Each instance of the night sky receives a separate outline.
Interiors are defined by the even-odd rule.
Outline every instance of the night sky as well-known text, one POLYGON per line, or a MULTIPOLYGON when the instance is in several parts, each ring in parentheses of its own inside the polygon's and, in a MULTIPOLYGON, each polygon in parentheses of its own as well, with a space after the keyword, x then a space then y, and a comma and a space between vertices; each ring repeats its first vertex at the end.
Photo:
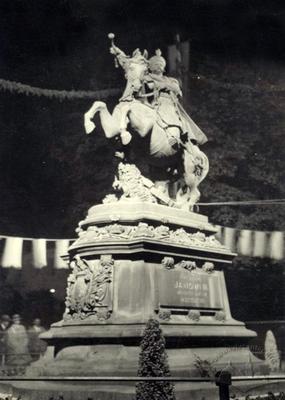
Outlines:
MULTIPOLYGON (((233 63, 243 61, 249 63, 258 60, 284 66, 285 12, 284 1, 265 1, 187 0, 183 1, 75 0, 1 0, 0 7, 0 78, 44 88, 63 90, 93 90, 109 87, 122 87, 124 82, 120 71, 114 69, 113 61, 109 54, 108 32, 116 32, 118 45, 128 52, 138 47, 146 48, 151 52, 158 47, 165 51, 168 45, 172 43, 177 32, 183 40, 191 38, 191 58, 194 66, 199 57, 209 56, 215 59, 233 63)), ((92 103, 91 99, 62 101, 51 99, 0 92, 0 127, 1 131, 0 158, 0 186, 2 198, 0 208, 0 234, 39 237, 72 237, 79 218, 83 218, 86 210, 102 196, 111 182, 109 173, 112 155, 112 149, 101 134, 87 138, 84 134, 82 120, 84 113, 92 103)), ((116 100, 110 99, 111 105, 116 100)))

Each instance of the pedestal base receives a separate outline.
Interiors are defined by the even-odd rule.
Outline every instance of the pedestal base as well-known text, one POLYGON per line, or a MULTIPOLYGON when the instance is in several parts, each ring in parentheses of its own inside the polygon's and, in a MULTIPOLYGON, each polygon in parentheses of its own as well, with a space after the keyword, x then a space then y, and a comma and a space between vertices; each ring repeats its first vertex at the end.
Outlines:
POLYGON ((79 238, 70 248, 68 257, 72 271, 68 279, 66 310, 62 321, 53 325, 50 331, 41 336, 49 343, 48 353, 28 369, 27 374, 42 376, 136 376, 139 357, 139 346, 147 320, 151 317, 159 320, 165 339, 170 368, 172 376, 211 376, 225 368, 235 375, 265 374, 269 371, 265 364, 250 353, 248 343, 256 334, 247 329, 242 322, 234 320, 231 315, 222 266, 232 261, 234 255, 214 238, 215 228, 208 223, 207 217, 155 204, 119 202, 91 207, 86 219, 80 223, 79 238))
MULTIPOLYGON (((55 376, 59 377, 66 376, 120 376, 124 377, 133 376, 137 376, 138 364, 140 350, 139 346, 135 346, 122 344, 110 344, 105 342, 105 344, 90 345, 75 345, 63 348, 54 358, 53 352, 54 350, 51 346, 46 355, 38 361, 32 364, 27 371, 28 376, 55 376)), ((253 356, 247 347, 206 347, 192 347, 188 342, 188 347, 174 348, 167 348, 168 359, 171 372, 171 376, 184 377, 214 376, 217 372, 225 369, 229 371, 234 375, 263 375, 268 373, 268 368, 262 361, 253 356)), ((180 346, 179 339, 176 344, 180 346)))

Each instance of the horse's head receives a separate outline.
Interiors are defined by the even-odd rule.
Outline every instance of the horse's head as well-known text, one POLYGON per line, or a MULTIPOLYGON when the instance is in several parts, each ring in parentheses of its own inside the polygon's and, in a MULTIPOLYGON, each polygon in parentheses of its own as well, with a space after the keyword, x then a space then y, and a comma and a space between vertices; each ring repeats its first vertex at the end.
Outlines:
POLYGON ((148 66, 147 53, 145 50, 143 54, 142 54, 139 49, 137 49, 133 52, 132 57, 128 58, 128 59, 124 67, 125 71, 125 76, 127 80, 128 84, 128 86, 132 86, 132 87, 135 91, 139 91, 142 86, 142 82, 146 72, 148 71, 148 66))

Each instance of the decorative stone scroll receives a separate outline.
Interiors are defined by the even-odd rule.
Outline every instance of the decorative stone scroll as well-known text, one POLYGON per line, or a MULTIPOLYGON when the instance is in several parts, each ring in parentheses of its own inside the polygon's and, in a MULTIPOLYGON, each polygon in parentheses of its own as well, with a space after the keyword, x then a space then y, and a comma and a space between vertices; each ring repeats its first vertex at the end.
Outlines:
POLYGON ((174 258, 172 257, 164 257, 162 261, 162 265, 167 269, 173 269, 175 266, 174 262, 174 258))
POLYGON ((198 322, 200 319, 200 311, 198 310, 190 310, 188 313, 188 318, 191 320, 198 322))
POLYGON ((169 310, 164 310, 160 309, 158 315, 159 318, 164 321, 169 321, 171 318, 171 311, 169 310))
POLYGON ((88 317, 96 315, 99 320, 105 320, 110 317, 111 295, 110 286, 112 279, 114 261, 111 256, 107 255, 101 256, 101 260, 95 260, 91 261, 83 259, 78 255, 76 255, 71 262, 70 265, 72 271, 68 278, 67 292, 65 306, 66 304, 66 310, 64 316, 64 320, 84 319, 88 317))
POLYGON ((195 261, 183 260, 176 265, 177 266, 183 268, 187 270, 191 271, 197 268, 197 265, 195 261))
POLYGON ((79 227, 77 230, 79 238, 74 244, 75 245, 83 243, 116 240, 128 240, 148 238, 158 241, 183 245, 188 246, 202 247, 207 248, 224 249, 225 247, 216 239, 214 235, 208 236, 202 232, 190 233, 186 232, 183 228, 172 230, 167 225, 162 225, 155 227, 141 221, 137 226, 129 225, 122 225, 116 223, 102 227, 99 227, 95 225, 89 226, 86 231, 79 227))
POLYGON ((214 264, 211 262, 205 262, 202 267, 202 270, 208 273, 212 273, 214 270, 214 264))
POLYGON ((217 321, 224 322, 226 318, 226 315, 224 311, 217 311, 215 314, 215 318, 217 321))
POLYGON ((173 258, 171 257, 164 257, 161 262, 163 266, 167 269, 173 269, 178 267, 183 268, 190 271, 196 269, 197 267, 196 263, 195 261, 183 260, 176 264, 175 263, 173 258))

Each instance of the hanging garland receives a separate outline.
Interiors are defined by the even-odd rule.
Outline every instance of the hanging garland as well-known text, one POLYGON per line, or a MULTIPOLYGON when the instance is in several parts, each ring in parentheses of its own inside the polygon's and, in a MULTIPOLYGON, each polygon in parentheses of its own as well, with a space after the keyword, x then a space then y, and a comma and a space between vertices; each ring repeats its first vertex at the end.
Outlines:
MULTIPOLYGON (((55 98, 61 100, 68 100, 89 98, 101 100, 111 96, 119 95, 123 89, 117 88, 104 89, 93 91, 71 90, 70 91, 64 90, 58 90, 35 87, 18 82, 2 79, 0 79, 0 90, 15 93, 40 97, 55 98)), ((237 83, 233 84, 219 81, 199 75, 192 75, 191 78, 196 80, 200 80, 213 86, 229 90, 233 89, 235 90, 259 92, 268 92, 281 93, 285 92, 285 88, 271 85, 269 88, 260 88, 246 84, 239 84, 237 83)))
POLYGON ((102 99, 112 96, 117 95, 121 93, 121 89, 115 88, 93 91, 81 91, 70 90, 72 91, 47 89, 35 87, 17 82, 8 80, 0 79, 0 90, 7 91, 11 93, 15 93, 22 94, 29 96, 29 95, 41 97, 46 97, 51 99, 56 98, 61 100, 68 99, 68 100, 77 99, 91 98, 102 99))

